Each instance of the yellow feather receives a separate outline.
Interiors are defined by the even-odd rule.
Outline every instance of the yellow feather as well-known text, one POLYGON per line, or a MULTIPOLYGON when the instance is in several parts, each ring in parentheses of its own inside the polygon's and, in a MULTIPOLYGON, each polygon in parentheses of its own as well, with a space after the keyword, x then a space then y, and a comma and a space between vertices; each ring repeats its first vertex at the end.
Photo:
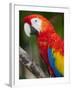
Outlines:
POLYGON ((64 56, 60 54, 62 53, 58 52, 54 52, 53 55, 54 53, 55 61, 55 65, 59 72, 63 75, 64 75, 64 56))

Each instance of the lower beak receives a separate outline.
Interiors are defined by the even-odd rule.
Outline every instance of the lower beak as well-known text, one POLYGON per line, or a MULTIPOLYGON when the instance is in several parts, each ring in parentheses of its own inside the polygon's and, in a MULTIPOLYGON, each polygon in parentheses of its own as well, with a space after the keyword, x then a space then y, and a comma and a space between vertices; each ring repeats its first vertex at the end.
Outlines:
POLYGON ((33 35, 37 35, 38 33, 38 32, 35 28, 31 26, 31 30, 30 34, 33 35))

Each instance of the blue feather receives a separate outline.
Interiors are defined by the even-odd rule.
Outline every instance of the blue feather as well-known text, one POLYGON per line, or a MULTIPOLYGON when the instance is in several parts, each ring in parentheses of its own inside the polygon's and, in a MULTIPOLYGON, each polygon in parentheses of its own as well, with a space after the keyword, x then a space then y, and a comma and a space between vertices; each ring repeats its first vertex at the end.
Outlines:
POLYGON ((61 73, 59 72, 55 66, 55 59, 53 55, 52 50, 51 48, 48 48, 48 56, 50 65, 53 70, 55 75, 57 76, 55 77, 62 77, 61 73))

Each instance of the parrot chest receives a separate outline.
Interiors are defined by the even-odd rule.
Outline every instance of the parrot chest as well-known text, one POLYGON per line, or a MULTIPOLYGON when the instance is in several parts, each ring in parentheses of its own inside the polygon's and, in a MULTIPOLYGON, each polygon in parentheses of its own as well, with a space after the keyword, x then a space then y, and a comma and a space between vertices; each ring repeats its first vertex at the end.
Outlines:
POLYGON ((39 50, 40 55, 43 59, 46 64, 48 64, 48 58, 47 54, 48 46, 47 37, 43 35, 41 36, 40 36, 37 38, 37 42, 39 50))
POLYGON ((38 46, 41 51, 44 50, 42 51, 46 51, 48 47, 47 37, 45 36, 44 36, 37 38, 37 40, 38 46))

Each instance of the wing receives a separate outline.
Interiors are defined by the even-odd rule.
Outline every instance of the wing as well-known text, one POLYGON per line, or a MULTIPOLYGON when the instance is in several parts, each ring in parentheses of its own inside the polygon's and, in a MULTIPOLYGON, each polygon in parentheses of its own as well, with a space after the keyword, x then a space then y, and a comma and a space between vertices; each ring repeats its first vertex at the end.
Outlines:
POLYGON ((50 65, 53 70, 56 77, 62 77, 64 74, 64 57, 58 52, 53 51, 53 49, 49 48, 48 49, 48 56, 50 65))

